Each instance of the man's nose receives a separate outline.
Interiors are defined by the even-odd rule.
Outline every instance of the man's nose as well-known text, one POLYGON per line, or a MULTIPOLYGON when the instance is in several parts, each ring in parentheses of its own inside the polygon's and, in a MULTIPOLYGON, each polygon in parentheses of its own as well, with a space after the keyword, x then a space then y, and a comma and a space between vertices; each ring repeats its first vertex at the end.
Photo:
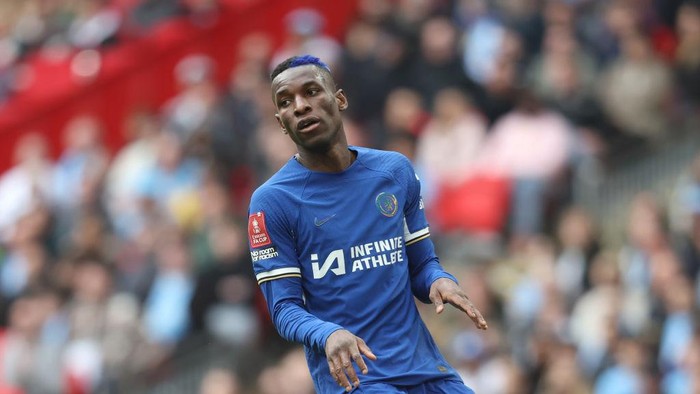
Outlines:
POLYGON ((298 115, 308 112, 311 108, 309 103, 306 99, 306 98, 300 95, 299 95, 295 97, 294 102, 294 112, 297 116, 298 115))

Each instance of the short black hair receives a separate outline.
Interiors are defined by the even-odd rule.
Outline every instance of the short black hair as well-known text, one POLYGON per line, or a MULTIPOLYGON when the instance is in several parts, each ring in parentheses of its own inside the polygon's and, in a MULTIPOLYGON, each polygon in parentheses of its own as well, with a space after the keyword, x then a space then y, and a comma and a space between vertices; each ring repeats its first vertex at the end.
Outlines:
POLYGON ((328 73, 328 74, 332 79, 331 71, 328 65, 322 61, 317 57, 309 55, 302 55, 298 56, 295 56, 288 58, 277 65, 271 73, 270 78, 271 81, 275 79, 278 75, 288 69, 300 66, 307 65, 312 65, 321 69, 328 73))

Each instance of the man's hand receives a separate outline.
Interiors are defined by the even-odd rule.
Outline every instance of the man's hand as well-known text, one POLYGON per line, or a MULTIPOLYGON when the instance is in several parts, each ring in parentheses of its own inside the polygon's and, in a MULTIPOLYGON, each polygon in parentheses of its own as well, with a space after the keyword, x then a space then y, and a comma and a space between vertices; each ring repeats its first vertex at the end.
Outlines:
POLYGON ((436 306, 436 313, 440 314, 444 309, 444 302, 449 303, 467 314, 475 324, 477 328, 485 330, 488 326, 485 320, 479 311, 474 305, 459 285, 452 280, 447 278, 440 278, 433 282, 430 289, 429 298, 436 306))
POLYGON ((352 364, 353 360, 363 374, 367 374, 368 369, 362 356, 363 355, 372 360, 376 360, 377 358, 363 340, 346 330, 339 330, 334 332, 328 337, 325 347, 326 354, 330 371, 336 382, 348 392, 360 384, 359 379, 352 364))

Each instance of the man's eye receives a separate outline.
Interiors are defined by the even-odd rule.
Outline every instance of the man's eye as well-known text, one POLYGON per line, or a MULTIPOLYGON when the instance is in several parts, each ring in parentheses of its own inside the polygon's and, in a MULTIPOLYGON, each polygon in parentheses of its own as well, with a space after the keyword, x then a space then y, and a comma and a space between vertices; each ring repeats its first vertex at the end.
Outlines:
POLYGON ((279 106, 281 107, 285 107, 290 106, 288 105, 292 102, 289 100, 283 100, 279 102, 279 106))
POLYGON ((317 89, 309 89, 307 94, 311 96, 315 95, 320 91, 317 89))

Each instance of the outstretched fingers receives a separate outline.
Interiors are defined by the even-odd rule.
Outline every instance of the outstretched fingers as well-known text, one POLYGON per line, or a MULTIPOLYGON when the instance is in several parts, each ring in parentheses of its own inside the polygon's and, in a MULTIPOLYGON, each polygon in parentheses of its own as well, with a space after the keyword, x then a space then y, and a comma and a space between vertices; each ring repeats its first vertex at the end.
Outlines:
MULTIPOLYGON (((351 358, 348 352, 341 352, 340 356, 342 368, 345 374, 348 378, 349 383, 351 383, 353 387, 357 387, 359 384, 359 379, 357 375, 354 367, 351 361, 351 358)), ((352 389, 352 387, 346 387, 347 392, 352 389)))
POLYGON ((352 390, 352 387, 344 370, 342 364, 342 362, 339 357, 328 358, 328 363, 330 372, 336 382, 348 392, 352 390))
POLYGON ((486 321, 480 312, 473 304, 469 298, 463 293, 459 293, 453 295, 446 300, 452 305, 466 313, 474 323, 478 329, 487 329, 488 326, 486 321))
POLYGON ((355 369, 355 364, 362 374, 368 374, 368 369, 363 356, 375 361, 377 358, 365 342, 360 338, 345 330, 340 330, 333 333, 328 339, 326 345, 326 354, 330 373, 335 381, 348 392, 360 385, 360 380, 355 369))

